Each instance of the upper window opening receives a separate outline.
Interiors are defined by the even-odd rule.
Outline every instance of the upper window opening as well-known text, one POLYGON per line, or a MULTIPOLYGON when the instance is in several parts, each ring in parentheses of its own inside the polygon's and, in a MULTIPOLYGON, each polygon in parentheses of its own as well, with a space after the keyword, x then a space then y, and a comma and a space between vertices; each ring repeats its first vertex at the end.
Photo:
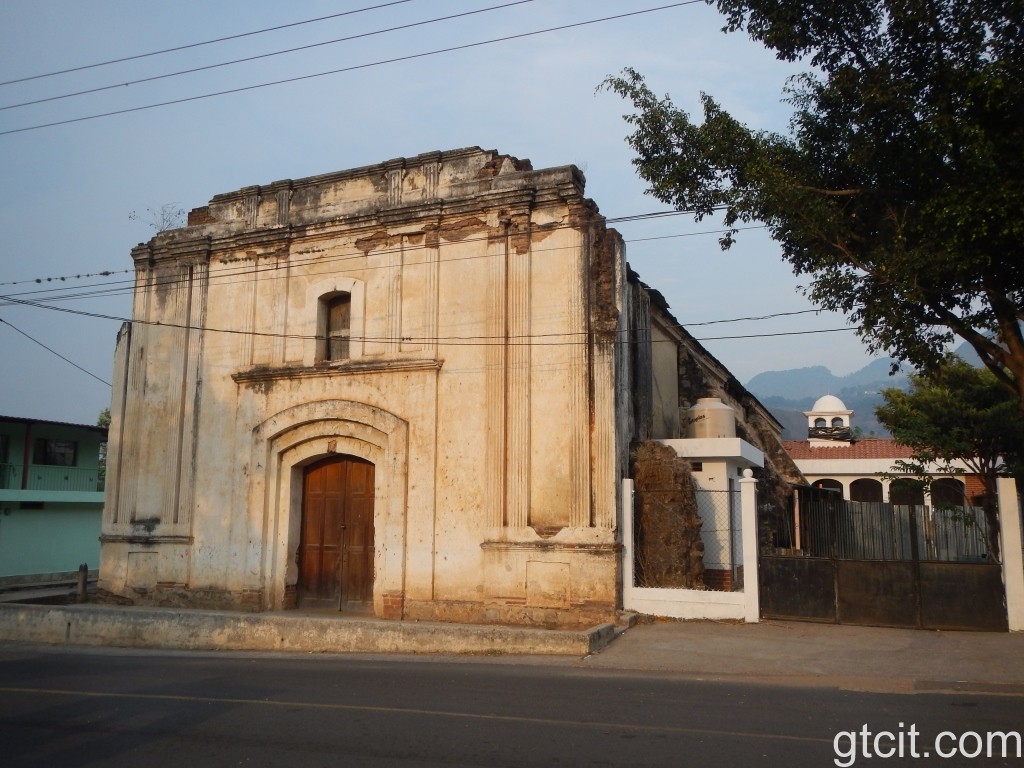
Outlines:
POLYGON ((341 360, 348 359, 350 355, 351 315, 351 294, 343 293, 334 296, 326 300, 326 323, 325 334, 327 342, 326 359, 331 360, 341 360))
POLYGON ((831 427, 840 427, 844 426, 843 418, 838 417, 834 417, 831 422, 831 427))
POLYGON ((33 458, 33 463, 39 465, 76 466, 77 450, 77 445, 76 441, 37 438, 34 445, 33 458))
POLYGON ((816 418, 814 422, 814 427, 826 427, 828 422, 823 418, 816 418))

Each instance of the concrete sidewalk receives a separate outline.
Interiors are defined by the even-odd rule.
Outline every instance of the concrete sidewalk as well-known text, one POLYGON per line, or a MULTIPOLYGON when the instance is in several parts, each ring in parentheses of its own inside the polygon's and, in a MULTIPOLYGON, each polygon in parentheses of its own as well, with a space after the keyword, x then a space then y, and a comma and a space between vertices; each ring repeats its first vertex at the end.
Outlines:
POLYGON ((0 641, 35 644, 176 650, 394 654, 482 657, 504 663, 538 663, 606 671, 610 674, 640 673, 703 679, 895 692, 962 691, 1024 695, 1024 634, 944 632, 770 621, 754 624, 702 621, 641 623, 624 630, 607 624, 579 631, 520 627, 468 625, 342 617, 335 613, 283 612, 249 613, 92 605, 0 605, 0 641))
POLYGON ((703 679, 759 681, 784 684, 839 687, 852 690, 900 691, 904 692, 946 690, 1024 694, 1024 633, 948 632, 773 621, 750 624, 699 621, 642 623, 626 631, 608 647, 583 661, 587 667, 675 674, 703 679))

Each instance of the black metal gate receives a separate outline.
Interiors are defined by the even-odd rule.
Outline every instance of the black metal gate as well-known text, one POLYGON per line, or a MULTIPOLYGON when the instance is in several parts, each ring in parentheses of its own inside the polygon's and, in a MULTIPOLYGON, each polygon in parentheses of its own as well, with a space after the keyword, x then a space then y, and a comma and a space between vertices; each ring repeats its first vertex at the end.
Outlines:
POLYGON ((1001 565, 990 559, 986 545, 984 512, 979 508, 963 507, 941 508, 868 502, 848 502, 833 494, 804 492, 788 514, 760 513, 759 593, 762 617, 850 624, 952 630, 1008 631, 1001 565))

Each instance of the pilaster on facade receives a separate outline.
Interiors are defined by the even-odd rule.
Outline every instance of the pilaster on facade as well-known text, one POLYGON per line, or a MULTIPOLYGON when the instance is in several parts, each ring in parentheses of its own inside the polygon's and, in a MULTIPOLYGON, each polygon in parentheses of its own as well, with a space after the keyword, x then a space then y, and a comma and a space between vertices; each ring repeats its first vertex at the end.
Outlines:
MULTIPOLYGON (((428 232, 424 238, 424 270, 423 289, 424 293, 423 312, 423 336, 421 348, 427 351, 431 357, 437 357, 439 340, 439 298, 440 284, 439 280, 440 264, 440 251, 436 237, 430 237, 428 232)), ((435 195, 436 193, 436 178, 435 180, 435 195)))
POLYGON ((276 224, 279 226, 288 226, 290 222, 290 210, 291 202, 294 191, 290 186, 287 188, 277 190, 275 194, 276 198, 277 212, 276 224))
POLYGON ((569 376, 570 396, 569 429, 572 436, 569 454, 571 486, 569 525, 575 528, 587 528, 593 524, 591 512, 591 429, 589 355, 590 351, 589 302, 589 279, 588 272, 591 237, 588 226, 570 228, 569 261, 567 268, 570 277, 568 281, 569 333, 569 376))
POLYGON ((506 515, 506 355, 504 340, 507 334, 506 323, 507 237, 488 237, 486 256, 489 265, 487 284, 486 336, 490 343, 485 346, 485 392, 486 416, 485 495, 490 528, 502 528, 508 523, 506 515))
POLYGON ((594 332, 591 352, 593 385, 593 421, 592 434, 593 493, 594 527, 604 529, 614 529, 616 525, 618 474, 616 465, 615 354, 616 330, 605 328, 594 332))
POLYGON ((384 346, 385 354, 394 355, 400 352, 403 331, 402 326, 403 274, 405 255, 405 245, 404 238, 399 238, 399 243, 395 246, 387 249, 385 257, 387 264, 385 274, 387 297, 387 315, 384 346))
POLYGON ((194 502, 196 452, 200 421, 200 397, 201 375, 206 323, 209 274, 209 262, 205 261, 190 266, 190 292, 187 315, 188 319, 184 353, 180 416, 180 459, 177 469, 178 481, 173 519, 173 523, 179 533, 189 532, 194 502))
POLYGON ((509 527, 524 527, 529 525, 531 494, 530 488, 531 458, 530 424, 531 420, 531 325, 530 311, 531 277, 531 250, 529 246, 529 220, 522 220, 513 224, 514 232, 510 232, 506 248, 508 267, 507 292, 507 335, 505 341, 508 381, 506 410, 508 422, 506 455, 523 458, 506 464, 508 509, 507 519, 509 527))
POLYGON ((261 198, 261 193, 259 187, 254 187, 245 197, 244 204, 245 208, 244 213, 246 224, 249 229, 255 229, 258 224, 261 198))

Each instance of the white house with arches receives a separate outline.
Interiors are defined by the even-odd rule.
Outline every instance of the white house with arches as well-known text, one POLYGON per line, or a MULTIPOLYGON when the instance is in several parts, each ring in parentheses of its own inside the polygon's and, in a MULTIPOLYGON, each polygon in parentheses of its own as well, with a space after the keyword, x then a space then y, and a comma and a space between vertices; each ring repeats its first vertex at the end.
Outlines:
MULTIPOLYGON (((820 489, 832 489, 849 501, 925 504, 925 499, 919 487, 904 481, 893 467, 899 461, 912 459, 911 449, 888 438, 870 438, 856 437, 852 420, 854 413, 835 395, 826 395, 819 398, 805 415, 807 419, 807 440, 783 440, 783 445, 810 485, 820 489)), ((965 474, 934 474, 931 485, 931 495, 941 500, 960 505, 975 502, 984 491, 981 481, 963 466, 965 474)))

